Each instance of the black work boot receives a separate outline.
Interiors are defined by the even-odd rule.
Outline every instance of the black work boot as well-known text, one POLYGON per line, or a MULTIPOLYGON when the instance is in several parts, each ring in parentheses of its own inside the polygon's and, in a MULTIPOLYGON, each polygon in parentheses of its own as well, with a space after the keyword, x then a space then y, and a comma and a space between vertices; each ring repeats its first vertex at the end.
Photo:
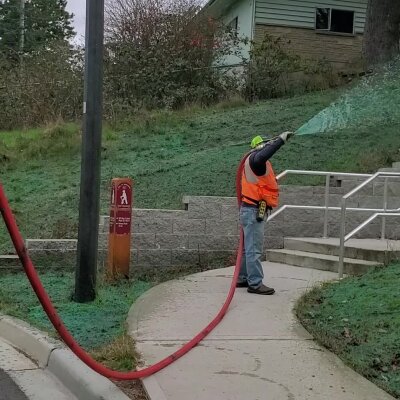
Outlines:
POLYGON ((248 287, 247 291, 250 293, 264 295, 273 295, 275 292, 276 291, 272 288, 268 287, 263 284, 261 284, 258 288, 248 287))
POLYGON ((237 281, 236 286, 236 288, 245 288, 249 287, 248 282, 246 281, 237 281))

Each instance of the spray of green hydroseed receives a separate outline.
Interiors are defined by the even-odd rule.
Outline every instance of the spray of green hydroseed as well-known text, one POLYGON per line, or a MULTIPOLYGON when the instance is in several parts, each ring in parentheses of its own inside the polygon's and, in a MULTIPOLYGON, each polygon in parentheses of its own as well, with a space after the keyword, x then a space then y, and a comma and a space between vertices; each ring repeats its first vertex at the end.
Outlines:
POLYGON ((382 68, 379 72, 362 78, 360 82, 353 88, 343 95, 335 102, 315 116, 296 131, 296 135, 306 135, 339 131, 345 128, 376 125, 380 123, 400 122, 400 58, 382 68))

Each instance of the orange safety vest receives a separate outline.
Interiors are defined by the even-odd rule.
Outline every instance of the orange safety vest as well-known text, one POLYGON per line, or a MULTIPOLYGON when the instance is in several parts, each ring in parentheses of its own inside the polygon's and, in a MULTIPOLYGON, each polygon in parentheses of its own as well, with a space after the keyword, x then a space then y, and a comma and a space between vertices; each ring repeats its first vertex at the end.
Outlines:
POLYGON ((279 189, 275 174, 273 170, 272 165, 268 160, 266 163, 266 174, 262 176, 255 175, 250 166, 250 155, 245 162, 242 175, 242 201, 251 204, 258 204, 259 201, 264 200, 270 208, 274 208, 278 206, 279 202, 279 189))

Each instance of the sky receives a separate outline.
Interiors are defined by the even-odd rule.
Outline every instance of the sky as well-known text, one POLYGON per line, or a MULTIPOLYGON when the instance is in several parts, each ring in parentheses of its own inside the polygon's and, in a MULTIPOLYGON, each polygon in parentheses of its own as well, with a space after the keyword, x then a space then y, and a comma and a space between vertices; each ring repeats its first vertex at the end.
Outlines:
POLYGON ((85 33, 85 26, 86 4, 86 0, 68 0, 67 4, 67 8, 69 12, 74 14, 74 20, 73 22, 74 28, 77 33, 76 41, 82 41, 85 33))

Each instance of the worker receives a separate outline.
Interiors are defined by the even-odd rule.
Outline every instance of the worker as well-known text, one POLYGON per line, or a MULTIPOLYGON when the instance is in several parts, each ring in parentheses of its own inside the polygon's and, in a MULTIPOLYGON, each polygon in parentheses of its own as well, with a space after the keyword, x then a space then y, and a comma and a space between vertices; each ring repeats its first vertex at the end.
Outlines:
POLYGON ((276 290, 263 284, 264 275, 261 260, 263 252, 264 234, 264 229, 265 221, 269 211, 278 206, 279 193, 279 189, 275 175, 271 164, 270 159, 295 133, 287 131, 283 133, 276 138, 269 140, 264 139, 260 136, 255 137, 251 143, 252 150, 245 161, 242 176, 242 198, 240 210, 240 221, 244 234, 244 246, 241 267, 236 287, 246 287, 249 293, 264 295, 273 295, 276 290))

